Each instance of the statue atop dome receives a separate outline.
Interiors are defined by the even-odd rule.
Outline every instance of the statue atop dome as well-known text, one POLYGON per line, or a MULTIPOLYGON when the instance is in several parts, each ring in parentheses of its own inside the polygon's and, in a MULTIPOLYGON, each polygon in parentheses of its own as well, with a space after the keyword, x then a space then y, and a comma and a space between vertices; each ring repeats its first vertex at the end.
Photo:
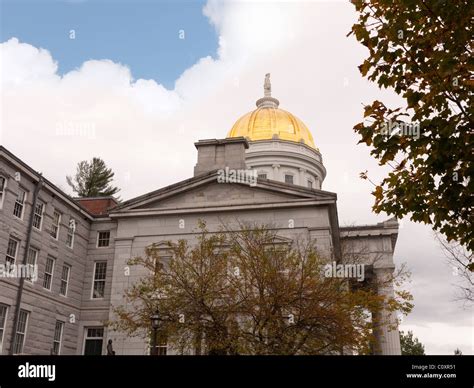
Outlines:
POLYGON ((271 88, 270 73, 266 73, 265 75, 264 84, 264 97, 258 99, 256 103, 257 107, 268 108, 278 108, 279 104, 279 101, 271 96, 271 88))
POLYGON ((271 86, 270 77, 270 73, 268 73, 265 75, 264 88, 264 96, 267 97, 271 97, 271 86))

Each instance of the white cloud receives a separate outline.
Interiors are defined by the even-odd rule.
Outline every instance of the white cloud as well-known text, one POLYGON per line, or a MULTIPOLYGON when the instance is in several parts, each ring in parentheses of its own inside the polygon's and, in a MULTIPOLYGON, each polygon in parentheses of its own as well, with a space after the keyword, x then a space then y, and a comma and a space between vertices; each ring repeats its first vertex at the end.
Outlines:
MULTIPOLYGON (((364 146, 356 146, 358 138, 351 129, 362 117, 362 104, 378 98, 394 106, 399 104, 399 98, 387 91, 381 91, 361 77, 357 68, 366 55, 364 48, 346 35, 355 19, 354 7, 348 2, 221 2, 210 0, 203 10, 219 36, 219 47, 215 58, 205 57, 189 68, 177 79, 173 90, 168 90, 156 80, 133 79, 127 67, 108 60, 91 60, 61 77, 57 72, 57 64, 49 52, 13 38, 0 45, 2 90, 0 142, 25 161, 67 191, 65 175, 74 173, 77 162, 95 156, 101 156, 116 173, 117 184, 123 188, 121 195, 126 199, 190 177, 196 160, 196 153, 193 143, 201 138, 223 138, 239 116, 253 109, 255 100, 262 95, 264 73, 271 72, 274 96, 280 99, 282 108, 291 111, 302 119, 312 131, 317 145, 321 149, 328 174, 323 188, 338 193, 340 223, 369 223, 381 221, 386 217, 371 214, 371 184, 358 178, 358 173, 367 169, 373 179, 378 180, 383 173, 364 146)), ((430 280, 447 295, 453 290, 445 277, 436 277, 445 270, 437 264, 437 273, 430 272, 434 252, 439 253, 427 228, 415 228, 407 222, 400 234, 396 258, 415 266, 417 279, 425 277, 428 285, 414 287, 415 303, 420 310, 429 305, 430 280)), ((428 323, 437 332, 431 336, 422 334, 428 351, 439 352, 438 341, 446 341, 445 349, 451 348, 449 330, 462 330, 467 342, 473 336, 464 326, 454 328, 446 314, 442 326, 423 321, 428 314, 415 314, 406 321, 415 327, 428 323)), ((466 313, 453 308, 452 302, 447 299, 440 302, 439 311, 449 311, 461 320, 466 318, 466 313)))
POLYGON ((44 83, 48 82, 53 83, 58 80, 57 71, 57 64, 52 58, 49 52, 43 49, 39 49, 30 45, 20 44, 17 38, 13 38, 2 44, 0 60, 0 72, 2 79, 2 87, 7 87, 39 82, 44 83))
POLYGON ((472 320, 471 323, 467 325, 458 325, 454 331, 450 323, 427 322, 422 325, 402 325, 401 329, 405 332, 412 331, 415 337, 424 345, 429 344, 428 346, 425 346, 425 353, 430 354, 453 355, 455 349, 460 349, 464 355, 473 353, 474 344, 472 340, 474 334, 473 331, 472 320), (441 332, 443 336, 439 336, 441 332))

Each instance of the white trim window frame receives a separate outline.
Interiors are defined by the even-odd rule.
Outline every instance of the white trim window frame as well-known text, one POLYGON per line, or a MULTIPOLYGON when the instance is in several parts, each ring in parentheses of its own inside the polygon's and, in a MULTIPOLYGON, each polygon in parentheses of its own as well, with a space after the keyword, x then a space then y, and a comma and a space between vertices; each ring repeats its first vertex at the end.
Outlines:
POLYGON ((68 288, 71 269, 71 266, 67 264, 64 264, 62 268, 61 277, 60 292, 58 293, 62 296, 67 297, 68 288))
POLYGON ((50 236, 56 240, 58 240, 59 236, 60 225, 61 219, 62 214, 56 209, 54 209, 53 214, 53 218, 51 226, 50 235, 50 236))
POLYGON ((91 295, 91 299, 103 299, 105 296, 105 285, 106 281, 107 263, 106 261, 98 261, 94 263, 94 269, 92 286, 91 295))
POLYGON ((23 353, 27 330, 29 318, 29 312, 25 310, 21 309, 20 311, 19 318, 15 331, 14 344, 13 354, 19 354, 23 353))
POLYGON ((3 346, 4 332, 5 332, 9 306, 5 304, 1 303, 0 304, 0 354, 1 356, 3 350, 3 346))
POLYGON ((83 349, 82 354, 85 355, 86 351, 86 345, 88 340, 91 341, 96 341, 101 343, 100 355, 101 353, 102 355, 102 351, 104 343, 104 328, 102 327, 85 327, 83 346, 83 349))
POLYGON ((18 253, 20 242, 20 241, 10 236, 8 242, 5 263, 8 263, 13 266, 15 264, 18 253))
MULTIPOLYGON (((8 180, 7 179, 4 175, 0 175, 0 210, 1 208, 2 210, 4 201, 6 189, 8 180)), ((1 352, 1 348, 0 350, 1 352)))
POLYGON ((65 323, 61 321, 57 320, 55 323, 55 327, 53 339, 53 345, 52 354, 55 355, 60 355, 61 351, 61 347, 64 329, 65 323))
POLYGON ((102 231, 98 231, 97 236, 96 248, 106 248, 110 246, 110 230, 104 230, 102 231), (101 234, 103 235, 101 238, 101 234))
MULTIPOLYGON (((27 260, 27 264, 30 266, 29 271, 35 271, 36 269, 37 260, 39 252, 37 248, 30 247, 28 253, 27 260)), ((28 281, 28 282, 33 283, 33 279, 29 276, 24 279, 28 281)))
POLYGON ((17 218, 23 221, 23 217, 26 203, 27 199, 27 191, 21 187, 19 187, 17 195, 17 197, 14 204, 13 215, 17 218))
POLYGON ((68 230, 67 229, 66 245, 68 248, 73 249, 74 244, 74 240, 76 227, 76 223, 75 219, 71 218, 69 221, 68 230))
POLYGON ((46 260, 44 275, 43 282, 43 288, 51 292, 52 286, 54 273, 55 261, 54 257, 48 256, 46 260))
POLYGON ((43 222, 43 220, 45 205, 42 201, 38 201, 36 204, 34 211, 33 220, 33 227, 39 231, 41 231, 43 222))
POLYGON ((157 341, 156 347, 157 349, 157 355, 164 356, 166 356, 168 352, 168 342, 166 337, 164 338, 159 338, 157 341))

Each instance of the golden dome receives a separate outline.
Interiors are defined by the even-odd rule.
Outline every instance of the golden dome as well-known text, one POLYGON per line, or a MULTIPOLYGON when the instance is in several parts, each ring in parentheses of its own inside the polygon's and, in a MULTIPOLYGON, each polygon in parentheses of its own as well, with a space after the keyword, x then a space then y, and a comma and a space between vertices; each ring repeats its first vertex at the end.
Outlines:
POLYGON ((313 148, 316 148, 311 134, 309 130, 303 122, 291 113, 281 109, 269 107, 260 107, 255 110, 246 114, 237 120, 226 137, 237 137, 242 136, 252 140, 264 140, 271 139, 277 136, 280 139, 298 142, 303 142, 313 148))
POLYGON ((259 140, 267 140, 275 138, 296 142, 302 142, 311 147, 316 149, 311 133, 304 123, 298 118, 289 112, 278 108, 279 101, 271 96, 271 88, 269 80, 269 74, 267 74, 264 88, 265 96, 257 101, 257 109, 246 114, 237 120, 226 137, 237 137, 242 136, 247 138, 252 141, 259 140))

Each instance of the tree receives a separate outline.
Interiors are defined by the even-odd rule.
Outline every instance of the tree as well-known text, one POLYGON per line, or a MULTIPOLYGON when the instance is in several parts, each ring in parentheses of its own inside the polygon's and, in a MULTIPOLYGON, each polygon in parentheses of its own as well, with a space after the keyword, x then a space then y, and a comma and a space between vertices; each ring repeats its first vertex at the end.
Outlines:
POLYGON ((240 224, 237 231, 225 225, 220 232, 210 233, 202 222, 196 244, 183 240, 167 243, 166 247, 154 245, 147 247, 144 256, 132 259, 129 264, 147 269, 136 283, 125 292, 125 305, 113 307, 117 318, 109 323, 112 329, 146 337, 150 335, 150 316, 157 310, 162 320, 160 331, 180 353, 211 354, 340 354, 342 350, 368 354, 373 344, 374 325, 370 318, 372 313, 386 309, 390 311, 397 310, 408 313, 413 305, 403 298, 384 298, 369 287, 352 289, 347 279, 322 276, 325 261, 310 242, 282 243, 269 226, 240 224))
POLYGON ((402 355, 425 355, 424 346, 423 344, 419 342, 417 338, 413 336, 413 332, 409 330, 407 334, 400 330, 400 339, 401 349, 402 355))
POLYGON ((456 285, 460 292, 456 299, 464 302, 468 305, 474 303, 474 275, 472 271, 473 261, 473 254, 460 244, 456 242, 448 243, 444 237, 438 233, 435 232, 435 237, 442 249, 452 270, 452 274, 457 277, 458 281, 456 285))
POLYGON ((462 351, 458 348, 456 350, 455 348, 454 355, 462 355, 462 351))
MULTIPOLYGON (((383 165, 389 166, 391 170, 381 183, 375 185, 373 209, 378 213, 382 211, 400 218, 408 213, 413 221, 430 224, 450 241, 457 241, 472 252, 474 248, 473 205, 474 172, 472 152, 474 119, 474 111, 472 69, 474 65, 474 57, 472 53, 472 39, 474 4, 471 0, 459 0, 447 2, 442 0, 354 0, 354 4, 358 13, 358 21, 354 24, 350 33, 369 50, 369 55, 359 67, 360 73, 383 88, 391 88, 407 102, 402 107, 390 108, 380 101, 374 101, 364 109, 364 121, 354 126, 354 131, 361 136, 360 142, 372 147, 371 154, 383 165)), ((362 178, 368 178, 366 172, 361 174, 362 178)))
POLYGON ((75 177, 73 178, 67 175, 67 182, 79 197, 94 197, 111 196, 120 191, 118 188, 111 185, 114 175, 113 171, 107 167, 104 161, 100 158, 94 157, 90 162, 85 160, 78 163, 75 177))

